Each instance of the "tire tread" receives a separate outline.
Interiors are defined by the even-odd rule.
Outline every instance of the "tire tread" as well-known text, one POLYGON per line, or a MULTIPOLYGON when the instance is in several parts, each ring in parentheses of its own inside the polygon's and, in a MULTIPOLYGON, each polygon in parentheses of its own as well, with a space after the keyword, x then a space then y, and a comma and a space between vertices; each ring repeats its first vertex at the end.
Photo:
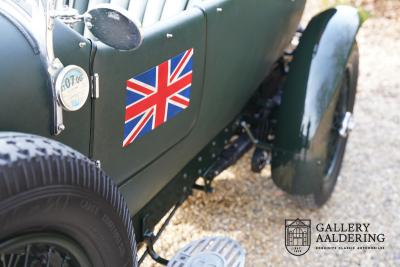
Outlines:
POLYGON ((1 132, 0 137, 0 201, 5 200, 13 196, 28 190, 43 186, 54 185, 71 185, 81 187, 95 193, 104 199, 111 205, 121 219, 127 232, 130 243, 133 259, 136 265, 136 243, 129 210, 122 195, 111 178, 107 176, 105 172, 97 167, 95 163, 80 153, 75 151, 61 143, 51 140, 51 141, 39 136, 9 132, 1 132), (33 165, 41 167, 34 171, 33 165), (43 177, 39 181, 38 177, 43 177), (53 179, 53 177, 58 177, 58 179, 53 179), (18 176, 23 178, 17 179, 18 176))

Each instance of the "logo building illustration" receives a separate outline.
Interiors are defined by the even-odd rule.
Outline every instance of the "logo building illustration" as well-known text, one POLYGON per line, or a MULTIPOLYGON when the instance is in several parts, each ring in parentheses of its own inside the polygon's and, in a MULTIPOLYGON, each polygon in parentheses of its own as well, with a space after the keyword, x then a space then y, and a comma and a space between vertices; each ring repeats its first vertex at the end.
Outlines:
POLYGON ((311 220, 305 219, 297 219, 295 220, 285 220, 285 246, 288 252, 293 255, 298 256, 304 255, 309 249, 311 244, 311 220))

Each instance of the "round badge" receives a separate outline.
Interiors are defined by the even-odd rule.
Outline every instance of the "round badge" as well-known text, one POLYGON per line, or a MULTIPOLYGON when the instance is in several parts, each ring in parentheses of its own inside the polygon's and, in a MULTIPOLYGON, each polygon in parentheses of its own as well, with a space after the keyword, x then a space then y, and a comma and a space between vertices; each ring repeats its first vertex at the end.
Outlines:
POLYGON ((78 66, 70 65, 61 70, 56 79, 56 83, 55 87, 60 102, 64 109, 68 111, 76 111, 80 109, 85 103, 88 97, 90 88, 89 79, 84 69, 78 66))

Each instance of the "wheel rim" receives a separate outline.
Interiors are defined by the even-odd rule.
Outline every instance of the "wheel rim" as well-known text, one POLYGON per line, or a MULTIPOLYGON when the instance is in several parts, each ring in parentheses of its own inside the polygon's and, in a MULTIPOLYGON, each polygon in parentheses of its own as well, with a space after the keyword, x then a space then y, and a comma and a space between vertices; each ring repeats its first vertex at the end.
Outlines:
POLYGON ((16 237, 3 242, 0 245, 0 266, 3 267, 65 267, 82 267, 91 266, 91 265, 89 260, 78 243, 71 239, 59 234, 40 233, 38 234, 30 234, 16 237))
POLYGON ((351 129, 348 125, 344 126, 345 120, 347 125, 349 120, 351 120, 351 114, 349 104, 349 78, 347 74, 346 74, 342 84, 336 105, 334 114, 333 119, 331 131, 329 137, 327 152, 325 175, 324 180, 322 184, 322 190, 326 192, 332 191, 336 182, 340 169, 347 141, 348 133, 351 129), (342 134, 345 128, 346 134, 342 134))

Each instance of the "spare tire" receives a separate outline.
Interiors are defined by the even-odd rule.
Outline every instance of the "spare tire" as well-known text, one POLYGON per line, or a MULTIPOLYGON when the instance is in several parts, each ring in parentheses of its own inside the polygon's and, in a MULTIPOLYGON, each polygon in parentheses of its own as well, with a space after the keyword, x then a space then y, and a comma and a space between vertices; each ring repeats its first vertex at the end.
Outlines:
POLYGON ((7 266, 54 266, 91 266, 98 267, 137 266, 135 239, 129 211, 123 197, 114 183, 107 175, 90 160, 78 152, 60 143, 37 136, 15 133, 0 133, 0 260, 7 266))

